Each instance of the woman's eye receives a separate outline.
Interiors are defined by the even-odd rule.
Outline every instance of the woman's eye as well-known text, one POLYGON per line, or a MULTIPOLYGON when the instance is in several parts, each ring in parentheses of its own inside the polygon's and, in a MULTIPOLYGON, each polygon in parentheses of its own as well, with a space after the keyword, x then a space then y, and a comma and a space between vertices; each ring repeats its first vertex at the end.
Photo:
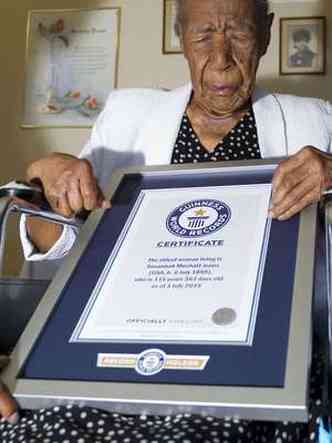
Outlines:
POLYGON ((238 40, 249 41, 253 37, 252 33, 238 28, 230 28, 229 30, 229 34, 231 38, 238 40))
POLYGON ((211 40, 211 36, 209 35, 200 35, 202 36, 198 36, 195 41, 199 43, 202 42, 206 42, 210 40, 211 40))

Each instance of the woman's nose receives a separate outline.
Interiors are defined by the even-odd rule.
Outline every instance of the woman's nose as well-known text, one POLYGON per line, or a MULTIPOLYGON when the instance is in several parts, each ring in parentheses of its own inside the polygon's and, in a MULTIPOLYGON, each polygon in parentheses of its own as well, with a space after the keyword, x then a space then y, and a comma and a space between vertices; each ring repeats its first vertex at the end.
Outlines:
POLYGON ((221 70, 225 70, 229 68, 232 64, 231 45, 228 38, 227 39, 222 31, 214 36, 211 54, 211 62, 216 69, 221 70))

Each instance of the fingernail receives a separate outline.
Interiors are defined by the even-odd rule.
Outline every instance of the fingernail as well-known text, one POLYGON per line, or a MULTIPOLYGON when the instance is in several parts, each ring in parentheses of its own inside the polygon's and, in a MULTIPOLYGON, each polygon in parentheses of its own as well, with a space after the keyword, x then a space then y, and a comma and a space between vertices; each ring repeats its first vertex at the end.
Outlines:
POLYGON ((16 412, 10 416, 5 418, 5 419, 8 423, 12 425, 16 425, 18 422, 20 418, 19 414, 20 413, 16 412))

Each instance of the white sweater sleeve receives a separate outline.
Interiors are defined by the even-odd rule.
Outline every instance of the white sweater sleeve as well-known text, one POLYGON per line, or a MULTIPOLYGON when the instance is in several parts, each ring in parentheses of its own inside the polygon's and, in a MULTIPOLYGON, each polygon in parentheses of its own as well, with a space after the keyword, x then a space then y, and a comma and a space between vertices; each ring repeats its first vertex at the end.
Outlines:
POLYGON ((70 226, 64 226, 62 234, 58 240, 48 252, 44 254, 37 251, 35 247, 29 238, 27 234, 26 223, 26 215, 22 215, 20 221, 20 227, 19 225, 21 242, 25 259, 29 261, 53 260, 62 258, 66 255, 73 245, 77 236, 78 230, 77 228, 70 226))
MULTIPOLYGON (((79 157, 88 159, 92 165, 95 175, 103 192, 107 186, 112 168, 110 164, 111 160, 110 155, 105 155, 105 151, 110 152, 110 143, 109 130, 112 111, 109 103, 115 101, 117 93, 115 92, 110 94, 104 109, 99 116, 92 130, 89 140, 81 152, 79 157)), ((26 223, 26 217, 24 214, 20 220, 20 236, 25 260, 31 261, 54 260, 63 258, 72 247, 78 234, 78 229, 70 226, 65 226, 61 236, 49 251, 45 254, 39 252, 29 238, 27 234, 26 223)))

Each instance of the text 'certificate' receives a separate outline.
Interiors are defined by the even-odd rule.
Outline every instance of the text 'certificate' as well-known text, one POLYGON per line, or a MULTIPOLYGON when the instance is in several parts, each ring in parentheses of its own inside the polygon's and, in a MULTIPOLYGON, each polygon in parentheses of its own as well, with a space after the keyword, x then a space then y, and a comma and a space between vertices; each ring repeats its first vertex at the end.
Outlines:
POLYGON ((222 186, 149 190, 142 190, 72 336, 70 341, 89 342, 177 342, 251 345, 254 333, 259 297, 271 222, 268 216, 271 188, 270 184, 222 186))

